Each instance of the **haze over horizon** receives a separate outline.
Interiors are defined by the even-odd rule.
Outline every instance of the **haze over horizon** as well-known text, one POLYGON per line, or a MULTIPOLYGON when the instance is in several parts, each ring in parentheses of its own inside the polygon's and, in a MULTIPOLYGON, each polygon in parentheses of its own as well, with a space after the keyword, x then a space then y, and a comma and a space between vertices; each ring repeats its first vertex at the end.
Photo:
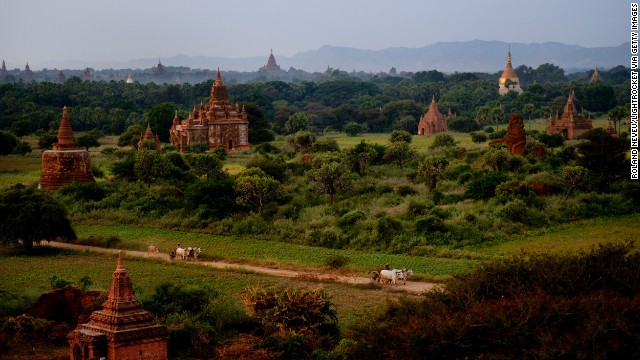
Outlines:
MULTIPOLYGON (((407 0, 393 4, 379 0, 324 1, 316 2, 289 0, 245 0, 214 3, 204 0, 196 0, 178 3, 166 0, 140 0, 133 2, 118 0, 97 3, 80 0, 61 0, 53 2, 42 2, 34 0, 5 0, 0 18, 0 58, 5 60, 8 68, 23 67, 27 62, 36 71, 43 62, 73 60, 122 62, 139 58, 163 58, 177 55, 240 58, 259 56, 266 58, 271 48, 276 56, 291 57, 297 53, 318 49, 325 45, 371 50, 378 50, 394 47, 418 48, 439 42, 471 41, 475 39, 523 44, 553 42, 592 47, 617 46, 629 40, 629 1, 570 0, 557 2, 552 0, 520 3, 505 0, 442 2, 433 3, 419 0, 407 0)), ((162 62, 170 66, 181 65, 162 62)))

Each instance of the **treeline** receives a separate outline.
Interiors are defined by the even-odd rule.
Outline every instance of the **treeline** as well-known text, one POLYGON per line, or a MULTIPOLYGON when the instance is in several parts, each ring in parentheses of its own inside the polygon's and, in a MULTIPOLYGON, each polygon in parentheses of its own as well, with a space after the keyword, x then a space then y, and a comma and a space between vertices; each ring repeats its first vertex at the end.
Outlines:
MULTIPOLYGON (((264 117, 276 133, 285 133, 285 124, 291 114, 304 111, 310 118, 310 131, 319 132, 327 130, 342 131, 346 123, 353 122, 365 125, 369 132, 384 132, 395 130, 415 131, 420 116, 434 97, 438 102, 441 112, 455 114, 458 121, 474 123, 478 109, 483 106, 500 107, 506 115, 512 112, 524 112, 525 105, 531 104, 526 112, 532 116, 547 116, 561 110, 571 90, 575 91, 578 108, 591 112, 602 113, 629 102, 629 70, 621 66, 601 72, 602 81, 589 85, 587 72, 570 80, 561 69, 551 64, 544 64, 535 69, 524 66, 518 68, 525 90, 522 94, 511 93, 501 97, 497 93, 498 74, 458 73, 447 75, 434 70, 401 76, 375 76, 366 81, 351 77, 345 72, 333 71, 318 81, 287 82, 271 81, 227 85, 232 102, 255 103, 264 113, 264 117)), ((196 84, 128 84, 123 81, 83 81, 75 76, 61 84, 49 82, 19 82, 0 85, 0 129, 8 130, 18 136, 57 129, 62 107, 67 105, 73 128, 79 131, 99 130, 108 134, 120 134, 131 125, 147 123, 149 114, 155 106, 169 102, 184 116, 199 103, 208 101, 212 80, 196 84)))

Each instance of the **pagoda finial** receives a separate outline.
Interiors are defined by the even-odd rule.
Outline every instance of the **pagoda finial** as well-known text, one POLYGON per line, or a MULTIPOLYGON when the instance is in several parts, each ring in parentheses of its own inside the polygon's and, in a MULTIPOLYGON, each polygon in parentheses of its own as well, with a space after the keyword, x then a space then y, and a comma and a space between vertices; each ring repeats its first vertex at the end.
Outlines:
POLYGON ((116 271, 120 270, 121 271, 125 270, 124 266, 123 265, 122 254, 122 250, 119 250, 118 255, 118 260, 117 264, 116 271))
POLYGON ((216 81, 222 81, 219 66, 217 70, 216 81))
POLYGON ((68 110, 66 106, 63 109, 62 117, 58 133, 58 144, 67 145, 74 144, 75 141, 68 114, 68 110))

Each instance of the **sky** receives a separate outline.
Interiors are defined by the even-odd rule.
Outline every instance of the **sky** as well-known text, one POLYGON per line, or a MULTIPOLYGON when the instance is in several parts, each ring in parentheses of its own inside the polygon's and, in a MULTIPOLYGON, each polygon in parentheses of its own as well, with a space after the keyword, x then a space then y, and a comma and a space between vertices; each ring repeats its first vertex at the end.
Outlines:
POLYGON ((536 43, 552 41, 589 47, 616 46, 630 39, 629 20, 630 2, 619 0, 445 0, 438 1, 420 0, 228 0, 224 1, 210 0, 0 0, 0 59, 6 60, 8 68, 23 67, 28 62, 33 69, 38 69, 38 63, 55 60, 127 61, 131 59, 170 57, 179 54, 191 56, 216 56, 233 58, 259 56, 268 56, 270 49, 277 56, 291 56, 328 45, 377 50, 393 47, 421 47, 438 42, 481 40, 495 40, 513 43, 536 43))

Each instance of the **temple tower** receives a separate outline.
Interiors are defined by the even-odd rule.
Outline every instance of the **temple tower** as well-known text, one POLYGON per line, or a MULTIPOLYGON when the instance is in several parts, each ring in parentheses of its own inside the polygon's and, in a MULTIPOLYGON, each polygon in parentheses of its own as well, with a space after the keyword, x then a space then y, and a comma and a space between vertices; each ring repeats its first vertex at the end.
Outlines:
POLYGON ((575 92, 572 90, 565 105, 561 117, 557 112, 555 119, 551 118, 548 119, 546 133, 549 134, 560 134, 566 140, 571 140, 583 133, 593 128, 592 121, 591 119, 585 119, 583 114, 579 114, 574 104, 575 92))
POLYGON ((433 134, 433 133, 444 132, 448 130, 446 121, 449 116, 445 116, 439 111, 437 103, 435 101, 435 96, 433 96, 428 110, 420 119, 418 126, 418 135, 433 134))
POLYGON ((118 257, 117 266, 112 276, 108 298, 102 305, 102 309, 92 313, 88 323, 78 325, 67 337, 70 345, 70 360, 83 360, 105 358, 111 360, 167 360, 167 344, 169 335, 166 326, 153 323, 153 314, 144 310, 135 298, 132 283, 123 264, 121 251, 118 257))
MULTIPOLYGON (((147 140, 151 140, 155 142, 156 146, 156 151, 160 152, 161 148, 161 144, 159 138, 157 134, 154 135, 150 126, 150 124, 149 123, 144 134, 142 132, 138 141, 137 146, 138 150, 140 150, 144 141, 147 140)), ((177 115, 177 110, 176 113, 177 115)))
POLYGON ((595 70, 591 77, 589 81, 590 84, 594 83, 598 81, 600 81, 600 74, 598 69, 596 65, 596 67, 595 70))
POLYGON ((506 66, 499 80, 499 94, 504 95, 510 91, 514 91, 518 93, 522 93, 523 91, 520 86, 519 79, 512 66, 510 48, 509 48, 506 66))
POLYGON ((9 74, 8 73, 5 63, 5 62, 6 61, 2 60, 2 65, 0 69, 0 77, 3 77, 9 74))
POLYGON ((270 71, 280 71, 281 69, 279 65, 277 65, 272 49, 267 63, 264 67, 260 68, 260 70, 269 72, 270 71))
POLYGON ((57 190, 62 186, 73 182, 86 183, 90 183, 95 182, 92 171, 90 161, 90 155, 88 151, 80 148, 76 143, 69 119, 67 108, 64 107, 60 126, 57 137, 59 142, 53 144, 53 150, 47 150, 42 152, 42 169, 39 186, 46 189, 57 190))

